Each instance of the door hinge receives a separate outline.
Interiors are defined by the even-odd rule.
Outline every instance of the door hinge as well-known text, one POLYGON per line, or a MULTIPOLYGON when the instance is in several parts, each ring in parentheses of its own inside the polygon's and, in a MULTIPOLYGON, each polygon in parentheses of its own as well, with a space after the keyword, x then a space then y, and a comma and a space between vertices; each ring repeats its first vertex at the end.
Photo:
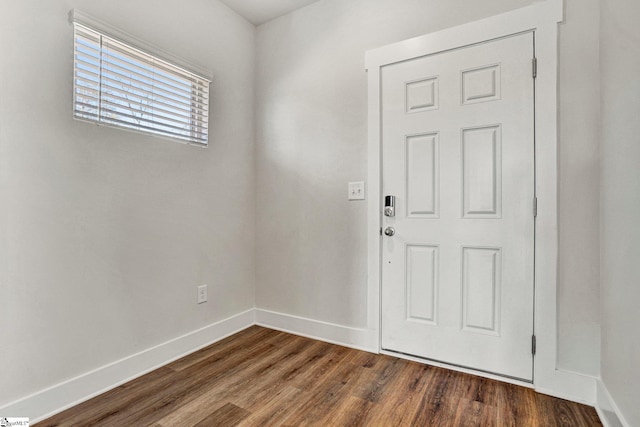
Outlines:
POLYGON ((379 230, 379 235, 382 236, 383 232, 383 230, 381 226, 379 230))
POLYGON ((533 203, 533 215, 535 219, 537 217, 538 207, 537 197, 534 196, 533 203))
POLYGON ((531 352, 532 350, 532 355, 535 355, 536 353, 536 336, 534 335, 532 335, 532 345, 531 352))
POLYGON ((537 59, 535 56, 532 60, 532 75, 534 79, 537 77, 537 59))

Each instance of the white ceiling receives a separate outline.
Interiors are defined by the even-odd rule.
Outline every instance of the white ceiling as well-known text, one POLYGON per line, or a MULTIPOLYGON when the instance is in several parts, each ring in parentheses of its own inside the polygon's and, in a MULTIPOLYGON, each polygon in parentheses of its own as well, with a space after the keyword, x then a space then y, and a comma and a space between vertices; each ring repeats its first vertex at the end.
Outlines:
POLYGON ((220 0, 225 4, 251 22, 255 25, 259 25, 263 23, 315 2, 319 0, 220 0))

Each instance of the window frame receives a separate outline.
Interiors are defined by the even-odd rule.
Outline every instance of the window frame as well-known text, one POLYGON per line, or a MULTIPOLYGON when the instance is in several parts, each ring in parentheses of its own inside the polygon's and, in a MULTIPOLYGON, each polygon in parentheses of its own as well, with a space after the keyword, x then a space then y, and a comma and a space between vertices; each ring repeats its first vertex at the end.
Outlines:
MULTIPOLYGON (((69 11, 69 22, 73 28, 73 102, 72 106, 74 119, 99 126, 103 126, 160 138, 204 148, 208 147, 210 130, 209 124, 211 84, 214 78, 209 71, 172 54, 158 47, 137 38, 114 27, 98 20, 76 9, 69 11), (203 126, 203 137, 169 135, 167 130, 155 130, 150 127, 145 128, 139 123, 130 125, 117 123, 117 115, 110 120, 105 118, 101 112, 104 101, 102 91, 104 74, 102 68, 103 46, 101 42, 99 51, 101 64, 99 72, 94 74, 98 77, 99 94, 94 99, 98 102, 96 118, 84 117, 76 111, 78 92, 77 78, 78 60, 76 56, 76 25, 82 27, 82 31, 94 32, 114 43, 123 45, 132 50, 137 55, 150 57, 160 65, 164 65, 179 71, 174 75, 179 76, 178 72, 188 75, 188 80, 192 80, 192 88, 196 87, 205 89, 205 96, 200 108, 193 105, 182 110, 193 116, 194 109, 200 110, 200 114, 196 114, 198 123, 203 126)), ((155 123, 160 127, 163 123, 155 123)), ((133 55, 131 59, 138 60, 133 55)), ((152 100, 149 105, 155 105, 152 100)), ((127 111, 126 107, 120 110, 127 111)), ((131 108, 130 113, 136 110, 131 108)), ((122 87, 129 86, 124 83, 122 87)), ((187 124, 185 120, 182 124, 187 124)))

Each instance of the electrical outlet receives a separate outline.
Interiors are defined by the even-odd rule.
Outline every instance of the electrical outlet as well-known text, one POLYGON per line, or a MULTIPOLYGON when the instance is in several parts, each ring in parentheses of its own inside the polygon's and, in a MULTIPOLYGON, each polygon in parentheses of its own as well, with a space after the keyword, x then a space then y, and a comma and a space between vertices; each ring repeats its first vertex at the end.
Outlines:
POLYGON ((202 285, 197 287, 197 303, 200 304, 206 302, 207 302, 207 285, 202 285))

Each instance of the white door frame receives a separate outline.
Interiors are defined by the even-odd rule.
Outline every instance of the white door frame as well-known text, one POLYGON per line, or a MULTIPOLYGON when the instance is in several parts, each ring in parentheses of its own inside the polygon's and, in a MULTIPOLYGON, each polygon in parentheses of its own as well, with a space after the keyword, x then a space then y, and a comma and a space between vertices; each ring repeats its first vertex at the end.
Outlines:
POLYGON ((403 60, 427 55, 519 33, 534 31, 535 52, 537 60, 536 97, 535 101, 536 163, 536 191, 538 202, 535 237, 535 331, 537 339, 537 349, 534 361, 534 386, 537 391, 576 401, 593 404, 595 400, 595 378, 557 369, 557 317, 556 302, 558 241, 557 228, 557 45, 558 23, 563 22, 563 0, 546 0, 517 10, 375 49, 366 53, 366 65, 368 76, 368 254, 368 329, 377 332, 377 347, 380 352, 381 239, 380 233, 382 209, 381 198, 381 132, 380 85, 381 67, 403 60))

